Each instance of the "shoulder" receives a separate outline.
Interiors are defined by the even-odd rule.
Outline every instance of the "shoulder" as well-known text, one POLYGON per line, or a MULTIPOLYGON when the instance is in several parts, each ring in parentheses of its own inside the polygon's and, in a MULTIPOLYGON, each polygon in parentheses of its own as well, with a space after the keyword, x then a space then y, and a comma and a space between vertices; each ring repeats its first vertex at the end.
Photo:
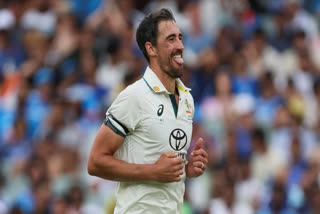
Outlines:
POLYGON ((130 96, 137 97, 137 98, 146 93, 150 90, 147 85, 143 79, 144 78, 141 78, 134 83, 126 87, 119 95, 123 94, 124 95, 130 96))
POLYGON ((140 101, 138 100, 142 100, 143 96, 144 98, 146 94, 150 92, 150 90, 144 81, 143 78, 141 78, 134 83, 128 86, 123 90, 120 93, 116 99, 116 100, 121 101, 133 102, 136 103, 140 101))

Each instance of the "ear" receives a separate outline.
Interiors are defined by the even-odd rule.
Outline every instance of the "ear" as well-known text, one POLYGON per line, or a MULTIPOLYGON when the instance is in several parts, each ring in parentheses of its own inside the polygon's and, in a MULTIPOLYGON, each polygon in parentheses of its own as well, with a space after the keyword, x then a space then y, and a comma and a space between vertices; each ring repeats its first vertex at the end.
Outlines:
POLYGON ((145 44, 145 48, 149 56, 149 57, 153 57, 157 55, 157 50, 155 46, 153 46, 151 42, 146 42, 145 44))

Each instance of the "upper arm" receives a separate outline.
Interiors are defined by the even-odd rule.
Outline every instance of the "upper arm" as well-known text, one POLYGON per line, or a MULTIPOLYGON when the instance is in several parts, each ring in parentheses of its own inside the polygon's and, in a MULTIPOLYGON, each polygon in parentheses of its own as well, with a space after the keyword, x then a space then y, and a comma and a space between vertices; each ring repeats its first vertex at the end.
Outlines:
POLYGON ((109 109, 108 109, 104 123, 100 128, 97 133, 92 147, 89 159, 89 164, 99 162, 97 159, 106 155, 113 156, 122 144, 126 136, 135 129, 138 123, 140 114, 139 113, 138 97, 135 90, 131 88, 127 88, 119 94, 119 95, 114 101, 109 109))
POLYGON ((99 130, 98 131, 92 147, 90 157, 101 154, 102 155, 113 155, 118 149, 122 144, 125 138, 117 134, 107 126, 103 124, 102 124, 99 130))
POLYGON ((105 124, 111 128, 115 132, 120 135, 124 137, 131 133, 135 130, 141 119, 141 109, 140 100, 143 99, 139 95, 139 90, 137 90, 137 87, 131 87, 129 86, 119 94, 119 95, 112 104, 108 110, 106 114, 106 119, 105 124))
POLYGON ((91 148, 91 149, 88 161, 88 174, 97 176, 99 171, 99 169, 104 168, 109 161, 105 158, 109 157, 113 157, 114 154, 119 148, 122 144, 124 139, 123 137, 117 134, 107 126, 104 124, 102 124, 96 135, 95 139, 91 148))

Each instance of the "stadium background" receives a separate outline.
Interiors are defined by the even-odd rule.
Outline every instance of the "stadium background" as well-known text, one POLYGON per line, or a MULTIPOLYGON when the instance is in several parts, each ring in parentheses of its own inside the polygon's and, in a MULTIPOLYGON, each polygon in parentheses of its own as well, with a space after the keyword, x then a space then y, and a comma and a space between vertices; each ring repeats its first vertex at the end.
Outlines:
POLYGON ((319 147, 320 109, 320 39, 319 34, 320 0, 140 0, 0 0, 0 214, 11 213, 89 214, 112 213, 115 183, 86 175, 86 164, 90 147, 108 107, 119 91, 139 78, 147 65, 135 42, 135 30, 143 15, 165 6, 173 11, 184 38, 185 73, 182 79, 186 85, 192 88, 196 109, 192 144, 201 135, 205 140, 205 147, 210 157, 208 169, 204 175, 196 179, 187 180, 183 214, 247 214, 296 213, 311 214, 320 213, 320 152, 319 147))

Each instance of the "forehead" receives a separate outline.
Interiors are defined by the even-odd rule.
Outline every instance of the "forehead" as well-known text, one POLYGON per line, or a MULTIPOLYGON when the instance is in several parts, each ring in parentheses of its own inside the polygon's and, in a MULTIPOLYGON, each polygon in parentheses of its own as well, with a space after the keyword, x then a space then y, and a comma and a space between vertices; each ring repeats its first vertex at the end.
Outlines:
POLYGON ((172 20, 167 20, 169 21, 160 21, 158 25, 158 36, 161 37, 165 37, 171 34, 175 34, 177 35, 181 34, 181 33, 176 23, 172 20))

